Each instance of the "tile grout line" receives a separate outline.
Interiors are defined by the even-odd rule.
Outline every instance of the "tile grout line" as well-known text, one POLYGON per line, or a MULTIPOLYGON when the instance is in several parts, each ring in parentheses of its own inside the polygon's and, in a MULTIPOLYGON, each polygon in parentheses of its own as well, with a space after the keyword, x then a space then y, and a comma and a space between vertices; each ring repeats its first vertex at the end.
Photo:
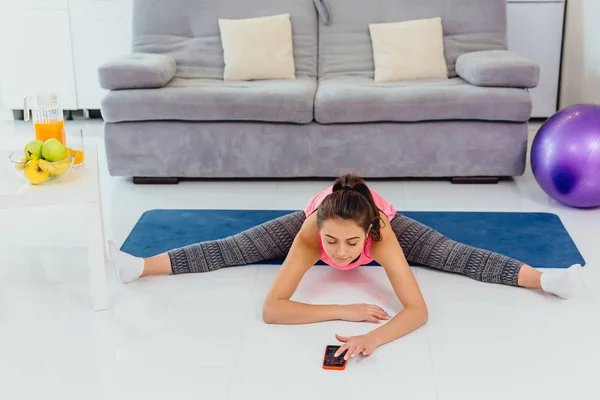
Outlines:
MULTIPOLYGON (((577 275, 579 280, 582 284, 586 292, 591 299, 594 304, 600 309, 600 303, 597 301, 593 291, 586 283, 581 270, 577 275)), ((576 229, 569 229, 567 225, 569 225, 565 221, 565 217, 564 220, 562 215, 558 215, 568 232, 572 232, 576 229)), ((580 253, 589 269, 589 263, 587 262, 589 258, 584 257, 579 246, 576 245, 577 249, 580 253)), ((576 239, 572 237, 572 233, 569 233, 574 243, 576 239)), ((587 268, 582 266, 580 269, 587 268)))
MULTIPOLYGON (((243 340, 250 315, 253 302, 251 300, 246 310, 246 315, 243 322, 240 336, 238 342, 238 347, 231 371, 227 388, 226 399, 229 399, 233 381, 238 364, 239 359, 241 351, 240 347, 243 343, 243 340)), ((252 287, 251 294, 252 295, 254 294, 257 284, 259 271, 259 267, 256 266, 256 270, 252 287)))
MULTIPOLYGON (((424 328, 425 330, 425 336, 427 341, 431 371, 433 380, 434 382, 435 394, 436 400, 439 400, 439 393, 438 386, 436 378, 434 364, 432 354, 431 344, 429 334, 428 324, 425 324, 424 328)), ((417 282, 419 285, 419 269, 415 267, 415 273, 417 282)))
MULTIPOLYGON (((59 332, 55 336, 53 343, 44 354, 40 361, 32 372, 30 378, 27 382, 23 391, 23 396, 25 396, 29 390, 30 387, 40 370, 46 363, 51 352, 60 346, 62 342, 62 336, 59 332)), ((63 317, 62 324, 69 318, 66 315, 63 317)))
POLYGON ((600 311, 600 303, 597 301, 591 288, 589 288, 582 276, 579 273, 579 279, 583 285, 584 288, 589 297, 591 297, 592 302, 597 306, 600 311))
MULTIPOLYGON (((47 360, 49 355, 55 347, 50 347, 45 353, 41 360, 38 364, 35 369, 31 374, 31 376, 28 380, 23 391, 23 395, 25 396, 29 390, 30 387, 32 383, 36 377, 41 368, 44 366, 47 360)), ((57 346, 56 342, 54 346, 57 346)), ((57 342, 58 344, 58 339, 57 342)))
POLYGON ((425 326, 425 333, 427 341, 428 347, 430 364, 431 368, 432 376, 434 383, 435 392, 436 400, 439 400, 439 393, 438 386, 436 378, 434 365, 432 355, 431 344, 429 336, 429 331, 427 326, 425 326))

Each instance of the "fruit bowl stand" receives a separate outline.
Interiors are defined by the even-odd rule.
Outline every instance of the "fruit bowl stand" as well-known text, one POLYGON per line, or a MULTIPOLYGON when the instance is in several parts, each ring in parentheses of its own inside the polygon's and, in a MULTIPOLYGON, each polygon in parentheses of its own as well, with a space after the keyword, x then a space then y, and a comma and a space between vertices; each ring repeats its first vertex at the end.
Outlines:
MULTIPOLYGON (((85 211, 88 255, 87 263, 90 275, 90 291, 92 307, 97 311, 109 309, 109 298, 106 271, 106 252, 102 210, 102 205, 99 181, 97 148, 93 146, 85 146, 86 159, 84 166, 72 171, 59 181, 51 185, 32 185, 19 178, 5 161, 0 170, 0 209, 11 209, 33 207, 56 206, 69 206, 80 207, 85 211)), ((2 156, 6 161, 11 152, 3 152, 2 156)))

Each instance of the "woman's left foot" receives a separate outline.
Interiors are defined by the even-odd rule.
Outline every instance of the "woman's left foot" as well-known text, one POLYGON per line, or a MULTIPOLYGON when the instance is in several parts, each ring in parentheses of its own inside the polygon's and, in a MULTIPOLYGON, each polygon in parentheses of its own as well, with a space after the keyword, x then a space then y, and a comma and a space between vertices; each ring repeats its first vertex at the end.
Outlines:
POLYGON ((582 267, 580 264, 575 264, 565 270, 554 270, 542 272, 541 281, 542 290, 548 293, 550 293, 564 299, 569 299, 572 295, 572 273, 582 267))

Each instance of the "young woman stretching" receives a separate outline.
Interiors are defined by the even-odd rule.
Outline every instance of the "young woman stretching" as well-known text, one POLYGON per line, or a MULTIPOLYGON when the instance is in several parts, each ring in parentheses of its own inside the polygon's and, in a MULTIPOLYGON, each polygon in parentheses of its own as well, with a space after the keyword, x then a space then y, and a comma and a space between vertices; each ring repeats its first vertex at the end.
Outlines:
POLYGON ((366 185, 363 179, 354 175, 345 175, 335 181, 334 185, 317 194, 303 210, 283 216, 227 238, 193 244, 145 259, 134 257, 118 250, 113 242, 109 242, 109 256, 123 283, 129 283, 143 276, 213 271, 221 268, 256 263, 271 259, 285 258, 263 306, 264 322, 276 324, 300 324, 331 320, 364 321, 377 322, 390 319, 387 323, 365 335, 353 337, 337 337, 343 344, 337 355, 346 350, 346 360, 359 354, 370 355, 377 347, 403 336, 424 324, 428 316, 426 305, 408 262, 414 262, 442 270, 462 274, 480 281, 542 290, 566 299, 571 296, 569 271, 552 271, 543 273, 517 260, 499 254, 458 243, 416 221, 396 213, 394 207, 366 185), (348 270, 375 260, 383 267, 395 292, 403 306, 403 310, 391 318, 383 309, 372 305, 320 305, 306 304, 290 300, 305 273, 320 260, 339 270, 348 270))

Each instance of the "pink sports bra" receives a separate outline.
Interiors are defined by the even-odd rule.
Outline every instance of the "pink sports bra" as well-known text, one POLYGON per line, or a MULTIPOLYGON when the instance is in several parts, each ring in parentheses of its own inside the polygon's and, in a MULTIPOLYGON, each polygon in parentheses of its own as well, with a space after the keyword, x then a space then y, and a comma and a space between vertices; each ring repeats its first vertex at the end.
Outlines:
MULTIPOLYGON (((370 257, 370 253, 372 242, 372 238, 369 236, 366 241, 362 252, 358 259, 345 266, 339 266, 330 258, 324 250, 323 243, 319 234, 319 242, 322 254, 321 260, 328 265, 341 270, 348 270, 359 266, 368 264, 374 260, 370 257)), ((333 192, 333 186, 330 186, 313 197, 309 202, 304 211, 306 216, 307 217, 315 211, 316 211, 326 197, 333 192)), ((371 189, 370 190, 377 207, 387 216, 390 222, 395 217, 396 213, 394 206, 383 199, 378 193, 371 189)))

